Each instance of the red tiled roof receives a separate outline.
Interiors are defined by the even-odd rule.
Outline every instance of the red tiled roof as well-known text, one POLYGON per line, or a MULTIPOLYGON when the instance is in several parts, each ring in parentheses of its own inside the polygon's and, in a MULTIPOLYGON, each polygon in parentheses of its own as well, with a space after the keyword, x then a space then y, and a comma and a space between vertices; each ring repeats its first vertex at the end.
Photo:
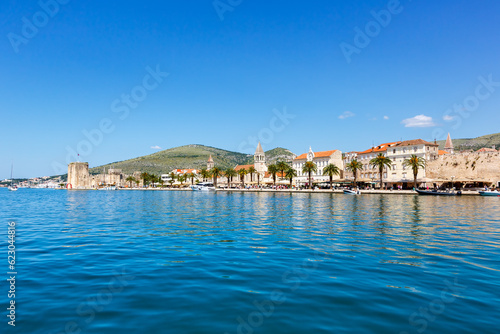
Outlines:
POLYGON ((422 145, 422 144, 428 146, 439 146, 439 145, 434 143, 428 142, 424 140, 420 139, 416 139, 414 140, 409 140, 401 142, 395 145, 400 147, 403 146, 422 145))
POLYGON ((402 143, 399 141, 396 142, 386 143, 380 145, 376 147, 373 147, 367 150, 360 152, 356 152, 359 154, 375 153, 386 152, 388 147, 394 146, 397 144, 402 143))
POLYGON ((191 173, 198 173, 198 170, 194 169, 176 169, 176 173, 180 174, 191 173))
POLYGON ((477 151, 478 152, 496 152, 498 151, 492 148, 482 148, 477 151))
MULTIPOLYGON (((314 155, 315 158, 325 157, 329 157, 330 156, 335 152, 338 150, 331 150, 329 151, 315 152, 314 155)), ((295 158, 294 160, 303 160, 307 159, 307 154, 309 153, 304 153, 295 158)))
POLYGON ((236 171, 240 171, 238 170, 244 169, 248 170, 250 166, 251 167, 252 167, 255 165, 251 164, 253 165, 238 165, 233 169, 236 171))
POLYGON ((438 150, 438 155, 440 155, 451 154, 449 152, 442 150, 438 150))

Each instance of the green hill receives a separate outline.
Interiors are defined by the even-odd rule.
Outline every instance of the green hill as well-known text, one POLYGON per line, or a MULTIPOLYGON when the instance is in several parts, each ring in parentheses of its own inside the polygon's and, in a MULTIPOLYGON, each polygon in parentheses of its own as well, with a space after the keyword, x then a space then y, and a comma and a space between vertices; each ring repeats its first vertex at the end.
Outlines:
POLYGON ((273 149, 265 152, 266 156, 266 161, 267 165, 276 163, 278 161, 284 161, 289 162, 293 160, 296 156, 296 155, 287 149, 278 147, 278 148, 273 149))
MULTIPOLYGON (((500 149, 500 133, 492 134, 479 137, 475 138, 457 139, 452 138, 453 143, 455 151, 472 150, 477 150, 486 147, 490 148, 495 144, 496 150, 500 149)), ((440 149, 444 149, 445 141, 446 140, 442 140, 437 142, 440 149)))
MULTIPOLYGON (((212 155, 215 165, 223 169, 234 167, 239 164, 249 164, 253 163, 253 155, 244 154, 201 145, 186 145, 157 152, 153 154, 123 161, 115 162, 90 169, 90 174, 97 174, 102 173, 103 169, 115 168, 120 169, 126 174, 130 174, 136 171, 158 174, 164 174, 168 173, 174 169, 196 168, 197 169, 206 168, 208 157, 212 155)), ((266 156, 272 164, 274 161, 283 159, 287 161, 293 159, 294 154, 287 149, 277 148, 266 152, 266 156)))

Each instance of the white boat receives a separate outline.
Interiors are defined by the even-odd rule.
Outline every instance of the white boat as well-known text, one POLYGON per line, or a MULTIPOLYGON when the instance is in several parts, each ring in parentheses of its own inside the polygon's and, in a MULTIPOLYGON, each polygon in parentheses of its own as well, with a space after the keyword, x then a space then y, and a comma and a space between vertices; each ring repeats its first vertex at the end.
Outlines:
POLYGON ((358 190, 344 189, 344 194, 355 195, 359 195, 360 193, 360 191, 358 190))
POLYGON ((215 190, 213 183, 209 182, 203 182, 193 185, 190 186, 193 191, 206 191, 215 190))
POLYGON ((99 190, 116 190, 116 186, 105 186, 107 187, 99 188, 97 189, 99 190))
POLYGON ((11 170, 11 183, 8 187, 8 190, 11 191, 17 191, 18 189, 17 185, 13 185, 12 183, 13 177, 13 165, 12 163, 11 170))

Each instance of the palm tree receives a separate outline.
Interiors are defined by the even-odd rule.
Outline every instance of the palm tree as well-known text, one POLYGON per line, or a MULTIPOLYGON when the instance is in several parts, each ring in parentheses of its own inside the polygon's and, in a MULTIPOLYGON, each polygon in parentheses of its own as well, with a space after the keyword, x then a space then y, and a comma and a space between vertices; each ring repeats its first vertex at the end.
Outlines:
POLYGON ((149 174, 146 172, 142 172, 140 176, 143 181, 143 185, 147 185, 147 184, 149 180, 149 174))
POLYGON ((225 176, 228 180, 228 188, 232 188, 231 187, 232 178, 237 175, 237 172, 232 168, 228 168, 224 173, 225 176))
POLYGON ((354 177, 354 181, 355 187, 357 184, 357 171, 359 170, 363 170, 363 166, 356 158, 346 165, 346 170, 350 171, 353 173, 354 177))
POLYGON ((247 176, 248 172, 245 168, 241 168, 243 169, 238 170, 238 174, 240 177, 240 178, 242 185, 243 189, 245 187, 244 180, 246 174, 247 176))
POLYGON ((323 170, 323 175, 328 175, 330 179, 330 188, 332 191, 333 187, 333 176, 336 175, 340 175, 340 170, 336 165, 332 164, 328 164, 323 170))
POLYGON ((196 176, 194 172, 192 173, 188 173, 187 176, 188 179, 191 179, 191 185, 194 185, 194 180, 196 176))
POLYGON ((154 187, 156 182, 158 182, 158 177, 156 175, 153 174, 149 175, 150 184, 151 182, 153 186, 154 189, 154 187))
POLYGON ((292 184, 294 176, 295 177, 297 177, 297 171, 291 167, 289 165, 288 167, 285 171, 285 177, 289 179, 290 183, 290 189, 292 189, 292 184))
POLYGON ((278 167, 274 164, 272 164, 268 166, 268 171, 272 176, 273 180, 273 184, 275 187, 276 183, 276 175, 279 171, 278 167))
POLYGON ((257 172, 257 171, 254 166, 250 166, 248 169, 248 174, 250 174, 251 181, 253 184, 253 174, 257 172))
POLYGON ((376 157, 370 160, 369 164, 373 167, 378 169, 380 176, 380 189, 383 189, 383 172, 384 168, 388 167, 390 168, 392 164, 392 160, 386 157, 383 153, 379 153, 376 157))
POLYGON ((206 179, 210 177, 210 170, 209 172, 206 168, 202 168, 200 171, 200 175, 202 176, 203 180, 203 182, 206 182, 206 179))
POLYGON ((304 173, 307 173, 309 178, 309 189, 312 189, 312 179, 311 177, 313 172, 317 172, 317 166, 314 162, 310 161, 306 161, 302 169, 303 174, 304 173))
POLYGON ((426 162, 424 158, 419 157, 414 154, 412 155, 411 155, 409 159, 405 159, 403 162, 403 166, 412 168, 414 179, 414 186, 416 190, 417 188, 417 177, 419 168, 425 169, 425 166, 426 162))
POLYGON ((160 184, 163 189, 164 181, 160 176, 158 180, 158 181, 160 184))
POLYGON ((173 172, 172 171, 169 175, 170 180, 169 181, 171 188, 173 184, 174 183, 176 178, 176 174, 173 172))
POLYGON ((139 180, 135 180, 136 186, 137 187, 139 187, 140 181, 139 180))
POLYGON ((127 183, 128 181, 131 188, 132 188, 132 182, 134 182, 137 180, 132 176, 128 176, 126 179, 127 183))
POLYGON ((278 161, 276 165, 277 169, 280 171, 281 175, 281 177, 284 177, 284 173, 289 167, 289 166, 286 162, 282 161, 278 161))
POLYGON ((217 179, 223 175, 222 171, 217 167, 213 167, 210 171, 210 174, 213 178, 214 187, 217 188, 217 179))
POLYGON ((181 188, 183 186, 183 182, 186 180, 186 176, 183 174, 181 175, 180 176, 179 174, 178 179, 181 184, 181 188))

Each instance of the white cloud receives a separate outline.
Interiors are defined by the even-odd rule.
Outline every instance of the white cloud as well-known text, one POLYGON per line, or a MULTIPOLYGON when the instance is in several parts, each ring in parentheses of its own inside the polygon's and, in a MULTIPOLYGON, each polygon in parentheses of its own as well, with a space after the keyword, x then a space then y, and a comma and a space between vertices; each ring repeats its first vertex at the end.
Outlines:
POLYGON ((389 118, 389 116, 384 116, 383 118, 384 120, 388 120, 389 118))
POLYGON ((345 119, 350 117, 354 117, 355 115, 355 114, 349 111, 345 111, 345 112, 337 118, 341 119, 345 119))
POLYGON ((155 146, 151 146, 151 149, 160 150, 162 149, 160 146, 156 145, 155 146))
POLYGON ((454 117, 449 115, 445 115, 444 117, 443 115, 443 120, 446 121, 451 121, 455 118, 454 117))
POLYGON ((403 120, 401 123, 405 125, 405 127, 431 127, 436 126, 436 125, 431 117, 422 114, 414 117, 403 120))

